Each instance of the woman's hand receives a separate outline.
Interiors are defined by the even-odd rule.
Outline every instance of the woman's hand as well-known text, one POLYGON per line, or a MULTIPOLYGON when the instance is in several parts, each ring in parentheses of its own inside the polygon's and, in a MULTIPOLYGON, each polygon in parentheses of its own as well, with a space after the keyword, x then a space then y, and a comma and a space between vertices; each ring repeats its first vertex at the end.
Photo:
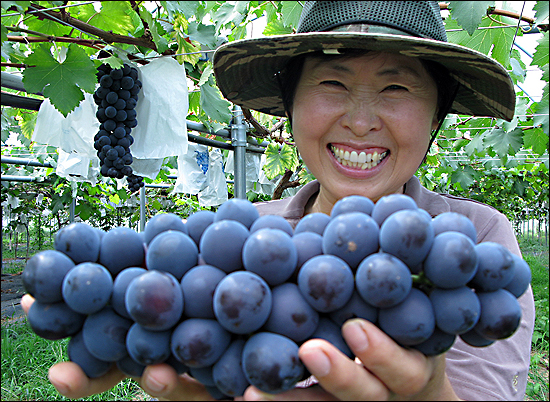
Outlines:
MULTIPOLYGON (((144 391, 155 397, 171 400, 209 400, 213 399, 203 386, 188 375, 178 375, 172 367, 166 364, 158 364, 146 367, 142 377, 138 380, 144 391)), ((50 368, 48 376, 50 381, 59 393, 71 399, 76 399, 104 392, 114 387, 127 376, 114 365, 108 373, 99 378, 89 379, 77 364, 68 361, 55 364, 50 368)), ((21 300, 22 308, 26 314, 34 301, 33 297, 27 294, 21 300)))
POLYGON ((428 358, 418 351, 405 349, 396 344, 391 338, 373 324, 365 320, 353 319, 345 323, 342 329, 345 340, 362 364, 352 361, 328 342, 318 339, 309 340, 300 347, 299 356, 312 374, 318 379, 320 385, 302 389, 298 388, 278 395, 267 395, 252 386, 248 388, 244 396, 244 400, 260 400, 264 398, 271 400, 337 400, 458 400, 445 374, 445 355, 428 358))
MULTIPOLYGON (((353 319, 345 323, 342 329, 343 336, 361 364, 351 360, 328 342, 318 339, 309 340, 300 347, 299 356, 312 374, 317 378, 320 384, 307 388, 296 388, 290 391, 275 395, 265 394, 252 386, 247 389, 242 399, 247 400, 335 400, 458 400, 445 374, 445 355, 428 358, 418 351, 403 349, 375 325, 365 320, 353 319)), ((139 382, 144 391, 155 397, 171 400, 208 400, 212 399, 204 386, 187 375, 178 375, 172 367, 166 364, 159 364, 147 367, 139 382)), ((61 362, 51 367, 49 373, 50 381, 62 395, 71 398, 79 398, 103 392, 112 388, 126 376, 115 367, 101 378, 89 379, 75 362, 61 362)), ((26 313, 35 300, 29 295, 25 295, 20 303, 26 313)))

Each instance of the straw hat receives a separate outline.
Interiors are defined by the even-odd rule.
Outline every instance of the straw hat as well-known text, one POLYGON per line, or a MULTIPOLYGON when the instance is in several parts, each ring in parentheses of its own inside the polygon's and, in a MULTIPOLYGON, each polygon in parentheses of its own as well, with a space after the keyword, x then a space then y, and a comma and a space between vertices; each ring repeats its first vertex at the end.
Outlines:
POLYGON ((510 121, 513 117, 515 106, 515 93, 513 83, 506 69, 493 59, 475 50, 448 42, 437 1, 309 1, 305 2, 296 34, 274 36, 230 42, 218 48, 213 58, 215 76, 221 92, 229 101, 240 106, 276 116, 285 116, 281 90, 277 75, 285 66, 291 58, 306 53, 322 51, 328 54, 337 54, 340 49, 393 52, 412 57, 435 61, 446 67, 459 86, 450 113, 494 117, 510 121))

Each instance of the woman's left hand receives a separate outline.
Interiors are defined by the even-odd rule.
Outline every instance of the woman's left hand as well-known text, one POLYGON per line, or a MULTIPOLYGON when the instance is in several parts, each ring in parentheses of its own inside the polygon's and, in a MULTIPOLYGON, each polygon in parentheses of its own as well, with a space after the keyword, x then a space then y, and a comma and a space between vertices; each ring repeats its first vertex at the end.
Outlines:
POLYGON ((445 373, 445 354, 434 357, 427 357, 418 351, 402 348, 374 324, 362 319, 351 319, 342 326, 342 334, 352 351, 357 357, 356 361, 351 360, 327 341, 316 339, 309 340, 300 347, 299 354, 302 361, 317 379, 320 384, 306 388, 296 388, 290 391, 276 395, 266 394, 254 387, 249 387, 243 396, 243 400, 400 400, 458 400, 445 373))

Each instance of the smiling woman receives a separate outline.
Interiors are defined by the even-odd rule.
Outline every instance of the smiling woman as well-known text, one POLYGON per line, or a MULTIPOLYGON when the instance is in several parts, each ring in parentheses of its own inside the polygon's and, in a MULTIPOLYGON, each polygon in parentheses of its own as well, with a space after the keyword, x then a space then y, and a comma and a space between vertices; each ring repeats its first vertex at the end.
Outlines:
MULTIPOLYGON (((419 207, 434 217, 446 212, 456 212, 469 217, 475 227, 478 242, 497 242, 515 254, 520 254, 512 227, 504 215, 483 204, 432 192, 421 186, 415 175, 447 113, 494 117, 510 121, 514 115, 515 95, 510 77, 502 65, 482 53, 448 42, 437 2, 305 2, 296 34, 235 41, 219 47, 214 57, 214 70, 219 87, 226 98, 239 105, 276 116, 288 116, 296 145, 304 162, 316 180, 307 184, 293 197, 256 204, 261 215, 278 214, 294 225, 309 214, 329 214, 338 201, 350 195, 363 195, 376 202, 388 194, 403 193, 413 198, 419 207)), ((342 334, 360 365, 338 353, 332 345, 318 340, 309 340, 300 347, 299 355, 319 385, 290 391, 280 398, 303 399, 335 398, 342 399, 379 400, 397 396, 427 400, 484 399, 523 399, 529 363, 529 348, 533 327, 533 300, 530 288, 520 299, 523 317, 520 331, 500 344, 476 350, 459 338, 444 357, 422 359, 376 331, 366 320, 352 320, 343 325, 342 334)), ((261 398, 256 389, 244 393, 245 399, 261 398)))

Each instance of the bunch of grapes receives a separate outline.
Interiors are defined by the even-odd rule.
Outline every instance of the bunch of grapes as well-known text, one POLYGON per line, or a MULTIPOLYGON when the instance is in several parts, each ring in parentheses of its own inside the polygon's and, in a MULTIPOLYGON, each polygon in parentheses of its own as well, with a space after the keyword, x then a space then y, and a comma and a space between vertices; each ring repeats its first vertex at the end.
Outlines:
POLYGON ((67 354, 90 378, 104 375, 114 363, 127 375, 140 377, 146 365, 164 362, 202 382, 215 398, 241 396, 250 383, 267 393, 279 393, 290 389, 310 375, 298 356, 299 346, 308 339, 319 338, 329 341, 350 358, 355 358, 340 333, 344 321, 357 317, 372 321, 403 347, 416 349, 427 355, 438 355, 450 349, 458 337, 471 346, 482 347, 511 336, 518 328, 522 314, 518 299, 530 285, 531 273, 526 262, 495 242, 478 243, 472 222, 463 215, 450 212, 432 218, 407 195, 389 195, 374 203, 365 197, 349 196, 336 203, 330 215, 315 212, 302 218, 294 229, 279 215, 260 216, 253 204, 243 199, 230 199, 215 211, 198 211, 185 221, 170 212, 153 216, 142 233, 120 226, 105 232, 82 223, 73 223, 61 229, 55 237, 55 250, 43 251, 31 257, 22 276, 26 289, 36 300, 28 314, 29 324, 38 335, 52 340, 70 337, 67 354))
MULTIPOLYGON (((137 115, 135 109, 142 85, 138 77, 137 69, 127 64, 118 69, 113 69, 107 64, 103 64, 98 67, 97 74, 99 85, 93 96, 94 100, 98 107, 96 116, 100 123, 99 130, 94 138, 94 147, 100 160, 101 172, 102 176, 122 179, 125 175, 136 179, 131 182, 129 180, 129 190, 133 192, 144 186, 141 178, 133 174, 131 166, 133 160, 130 148, 134 141, 130 131, 137 126, 137 115)), ((105 53, 99 56, 104 57, 105 53)))

